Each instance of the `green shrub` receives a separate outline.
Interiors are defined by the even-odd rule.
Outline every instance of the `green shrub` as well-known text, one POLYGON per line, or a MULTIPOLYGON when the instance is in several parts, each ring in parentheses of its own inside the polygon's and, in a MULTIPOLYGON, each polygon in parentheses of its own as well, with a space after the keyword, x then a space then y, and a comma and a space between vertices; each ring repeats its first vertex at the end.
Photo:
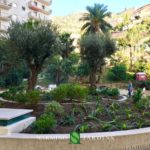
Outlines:
POLYGON ((116 82, 115 77, 116 79, 115 75, 116 76, 113 72, 112 73, 110 69, 107 73, 107 80, 110 81, 114 81, 115 80, 116 82))
POLYGON ((60 115, 64 113, 64 109, 62 105, 61 105, 57 102, 56 101, 52 101, 46 108, 45 112, 48 113, 52 113, 56 115, 60 115))
POLYGON ((16 100, 16 95, 22 92, 23 92, 24 88, 25 87, 19 86, 17 87, 10 87, 9 90, 2 93, 0 95, 2 97, 5 99, 10 100, 16 100))
POLYGON ((126 76, 127 80, 134 80, 135 78, 135 73, 133 72, 127 72, 126 76))
POLYGON ((102 130, 105 131, 111 131, 113 129, 113 125, 110 123, 106 123, 108 122, 102 124, 102 130))
POLYGON ((96 88, 90 87, 89 88, 89 94, 94 96, 98 95, 97 94, 96 88))
POLYGON ((49 92, 42 92, 40 98, 41 96, 41 101, 52 101, 52 94, 49 92))
POLYGON ((133 84, 135 88, 144 88, 144 87, 148 90, 150 90, 150 80, 146 80, 148 81, 134 81, 133 84))
POLYGON ((148 90, 150 90, 150 80, 146 81, 143 81, 144 85, 144 87, 148 90))
POLYGON ((78 67, 76 73, 77 76, 81 77, 85 77, 89 75, 90 71, 90 69, 88 63, 84 61, 85 62, 81 62, 78 67))
POLYGON ((63 125, 74 125, 76 123, 76 119, 74 115, 72 114, 70 115, 68 115, 63 118, 62 126, 63 125))
POLYGON ((136 107, 140 109, 145 109, 150 108, 150 96, 148 96, 141 99, 141 100, 136 103, 136 107))
POLYGON ((15 97, 15 101, 16 101, 20 103, 24 103, 24 104, 28 102, 28 99, 25 93, 18 93, 15 97))
POLYGON ((89 95, 86 97, 86 101, 90 102, 94 101, 98 101, 102 99, 101 98, 99 95, 89 95))
POLYGON ((4 78, 5 84, 5 86, 16 86, 20 85, 23 79, 21 72, 20 73, 19 69, 15 68, 11 68, 8 72, 9 73, 6 73, 4 78))
POLYGON ((142 89, 137 89, 137 91, 135 91, 133 97, 133 101, 136 103, 140 101, 143 95, 142 93, 142 89))
POLYGON ((29 91, 26 93, 27 103, 29 106, 35 106, 39 103, 40 99, 40 92, 35 90, 31 91, 29 91))
POLYGON ((64 100, 67 96, 68 88, 67 84, 61 84, 60 86, 55 89, 51 92, 52 96, 53 99, 57 101, 61 101, 60 102, 64 100))
POLYGON ((5 82, 3 77, 0 77, 0 87, 5 87, 5 82))
POLYGON ((57 122, 53 114, 46 114, 42 115, 34 124, 33 127, 33 131, 36 133, 42 134, 49 133, 49 131, 55 127, 56 127, 57 122))
POLYGON ((126 70, 127 72, 126 66, 122 64, 114 66, 110 71, 109 71, 107 76, 108 80, 113 81, 119 81, 126 80, 127 75, 126 70))
POLYGON ((119 111, 120 110, 120 106, 119 103, 115 102, 113 102, 110 106, 110 108, 109 109, 113 112, 119 111))
POLYGON ((109 93, 109 96, 119 96, 120 93, 118 88, 114 88, 110 89, 108 93, 109 93))
POLYGON ((61 85, 52 91, 52 95, 54 100, 62 102, 61 101, 67 100, 65 99, 70 100, 74 100, 72 99, 80 100, 84 100, 88 94, 88 89, 86 87, 76 84, 61 84, 61 85))
POLYGON ((5 99, 8 100, 14 100, 14 96, 8 91, 6 91, 2 93, 1 92, 0 96, 5 99))
POLYGON ((70 89, 68 89, 67 96, 68 98, 72 99, 76 99, 80 100, 85 99, 88 93, 88 89, 85 87, 80 85, 74 84, 76 85, 70 84, 68 88, 70 87, 70 89))
POLYGON ((101 95, 106 96, 110 96, 114 97, 119 96, 120 93, 118 88, 104 88, 106 89, 98 90, 96 91, 101 95))
POLYGON ((23 92, 22 88, 18 87, 15 87, 11 88, 7 91, 0 94, 0 96, 4 98, 4 99, 11 100, 26 104, 31 106, 35 106, 39 103, 40 99, 40 92, 38 91, 32 90, 34 91, 29 91, 26 93, 23 92))
POLYGON ((90 129, 90 128, 89 124, 85 123, 78 125, 75 127, 75 131, 80 131, 80 133, 84 133, 89 131, 90 129))
POLYGON ((97 89, 97 93, 104 96, 108 96, 108 88, 106 88, 101 90, 97 89))
POLYGON ((134 82, 133 80, 133 84, 134 88, 138 89, 139 88, 144 88, 144 82, 143 81, 139 81, 135 80, 134 82))

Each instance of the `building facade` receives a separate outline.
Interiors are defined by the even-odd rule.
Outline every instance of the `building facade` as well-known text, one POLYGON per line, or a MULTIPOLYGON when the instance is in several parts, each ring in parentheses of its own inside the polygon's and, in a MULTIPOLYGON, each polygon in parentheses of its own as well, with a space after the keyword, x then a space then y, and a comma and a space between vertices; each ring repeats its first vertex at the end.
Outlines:
POLYGON ((47 21, 51 19, 51 12, 52 12, 51 8, 52 0, 0 0, 0 33, 5 33, 7 30, 11 22, 11 21, 15 21, 24 22, 30 19, 37 20, 45 20, 47 21))

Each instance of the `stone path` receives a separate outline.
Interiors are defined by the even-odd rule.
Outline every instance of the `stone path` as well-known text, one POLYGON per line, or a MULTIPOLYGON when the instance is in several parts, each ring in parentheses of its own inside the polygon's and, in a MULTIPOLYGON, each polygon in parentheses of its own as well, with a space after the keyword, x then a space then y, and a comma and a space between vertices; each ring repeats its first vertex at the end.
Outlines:
POLYGON ((126 95, 127 96, 128 95, 128 91, 124 89, 120 89, 119 92, 120 90, 120 95, 126 95))

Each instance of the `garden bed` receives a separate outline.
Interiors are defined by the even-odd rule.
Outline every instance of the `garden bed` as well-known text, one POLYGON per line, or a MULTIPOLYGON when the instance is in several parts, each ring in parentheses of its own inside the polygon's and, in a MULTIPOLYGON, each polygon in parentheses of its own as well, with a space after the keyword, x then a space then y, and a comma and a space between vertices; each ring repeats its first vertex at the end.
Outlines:
MULTIPOLYGON (((101 132, 105 131, 105 132, 109 131, 126 130, 138 128, 149 127, 150 125, 150 108, 143 108, 143 109, 136 107, 132 99, 129 99, 123 103, 115 102, 106 98, 104 99, 98 99, 100 100, 94 102, 80 103, 61 103, 61 105, 65 113, 59 114, 59 111, 56 113, 54 118, 57 123, 55 125, 44 132, 44 129, 40 132, 38 129, 38 133, 69 133, 74 130, 81 132, 101 132)), ((37 117, 38 120, 45 112, 45 109, 46 105, 42 104, 40 104, 33 108, 34 110, 33 115, 37 117)), ((1 107, 6 108, 28 108, 30 107, 22 104, 6 102, 1 102, 1 107)), ((23 132, 26 133, 37 133, 36 129, 32 126, 23 132)))
POLYGON ((134 92, 133 97, 121 101, 120 93, 119 89, 115 88, 99 88, 95 90, 91 89, 91 91, 86 87, 81 85, 73 84, 62 84, 54 90, 49 93, 42 93, 38 91, 19 92, 13 89, 1 94, 2 98, 12 99, 13 102, 10 101, 0 102, 0 107, 7 108, 30 108, 34 109, 33 114, 37 117, 37 121, 34 124, 24 131, 26 133, 38 133, 42 134, 57 133, 69 133, 72 131, 77 131, 82 133, 89 132, 102 132, 126 130, 146 127, 150 127, 150 96, 143 97, 142 92, 140 89, 134 92), (41 98, 48 99, 47 103, 42 103, 41 98))

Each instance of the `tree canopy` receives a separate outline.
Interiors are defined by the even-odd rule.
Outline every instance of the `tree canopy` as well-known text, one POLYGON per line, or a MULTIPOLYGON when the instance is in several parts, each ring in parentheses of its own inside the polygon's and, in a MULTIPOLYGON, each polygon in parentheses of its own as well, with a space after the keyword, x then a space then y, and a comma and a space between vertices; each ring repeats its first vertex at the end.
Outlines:
POLYGON ((63 58, 68 58, 70 53, 74 50, 73 41, 75 40, 71 39, 71 34, 69 33, 62 33, 64 34, 60 34, 59 38, 60 42, 60 54, 62 57, 63 58))
POLYGON ((9 29, 8 28, 9 39, 13 44, 16 48, 20 55, 26 62, 30 70, 30 73, 28 81, 28 90, 34 89, 37 79, 37 77, 41 70, 45 60, 49 57, 52 57, 55 51, 53 48, 54 45, 56 41, 56 34, 55 29, 49 22, 49 24, 38 22, 40 23, 30 23, 32 22, 23 23, 15 22, 17 23, 12 23, 9 29))
POLYGON ((91 34, 83 36, 80 42, 82 58, 87 61, 88 64, 90 68, 90 82, 91 86, 95 86, 96 79, 96 75, 97 71, 101 69, 101 68, 105 63, 105 58, 108 57, 115 52, 116 49, 114 41, 112 40, 108 34, 91 34))

